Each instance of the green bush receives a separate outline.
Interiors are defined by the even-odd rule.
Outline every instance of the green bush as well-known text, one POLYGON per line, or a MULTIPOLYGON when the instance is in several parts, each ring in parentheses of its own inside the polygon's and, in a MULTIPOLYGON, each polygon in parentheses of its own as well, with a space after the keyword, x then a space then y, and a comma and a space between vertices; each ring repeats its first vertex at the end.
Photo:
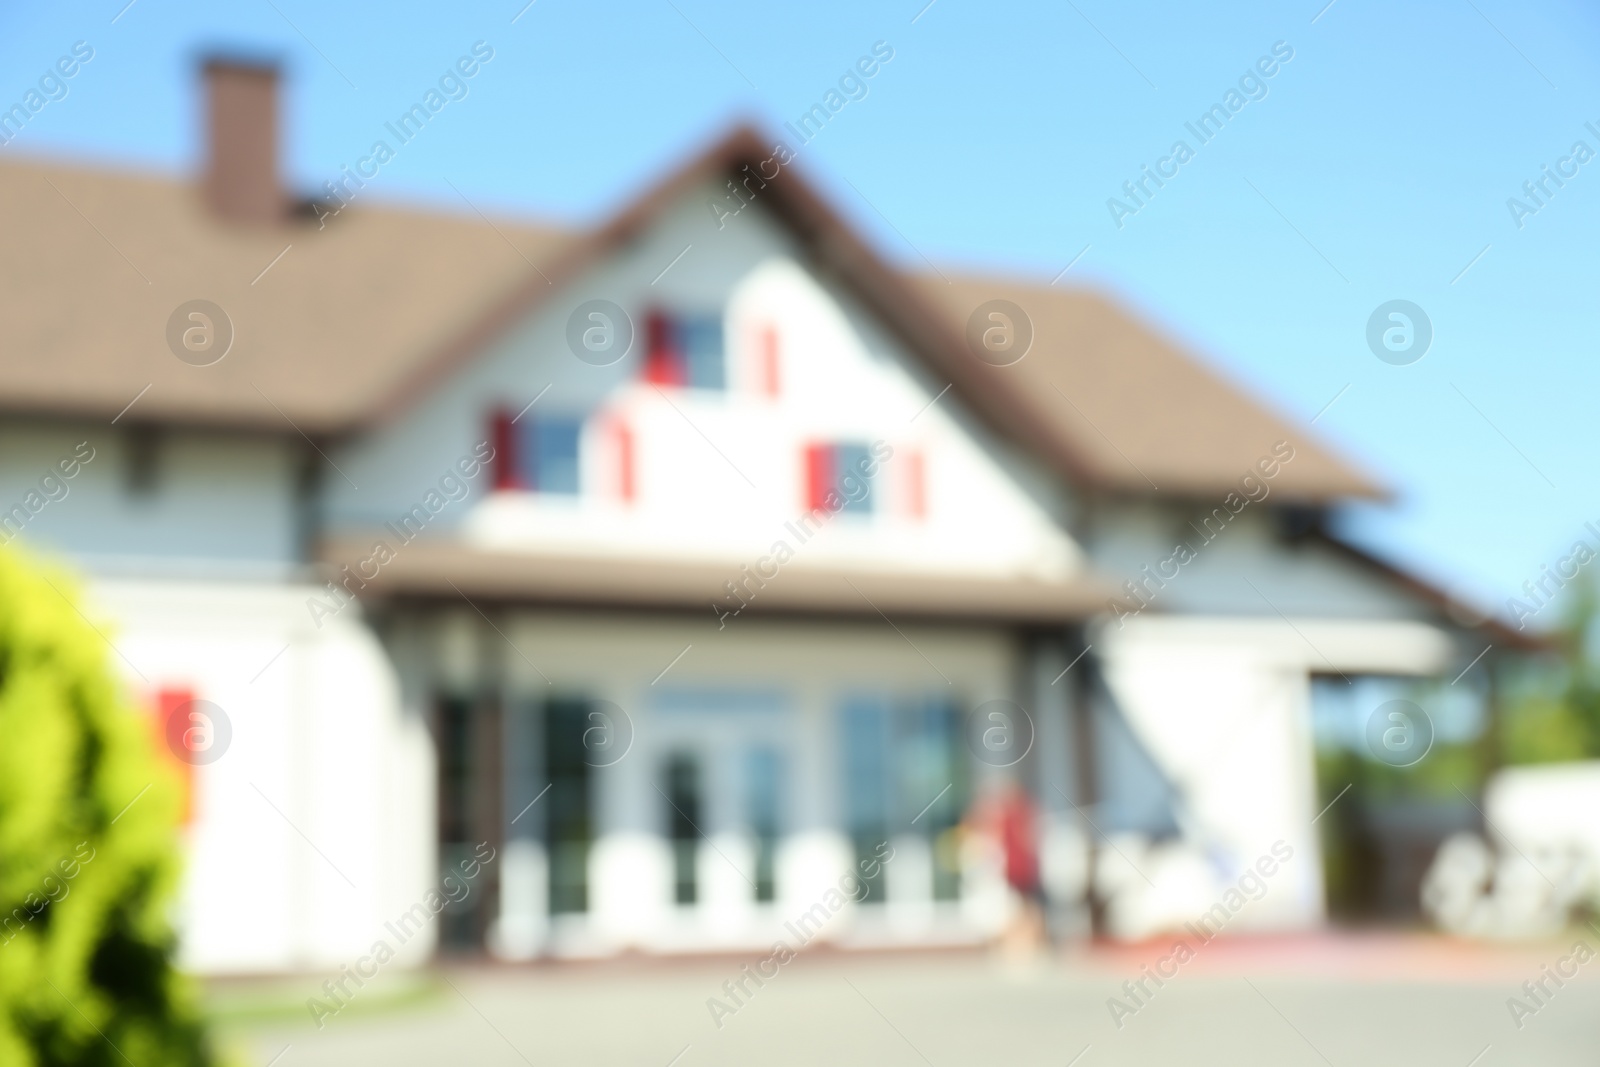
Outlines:
POLYGON ((68 599, 76 594, 68 580, 11 549, 0 549, 0 1063, 12 1067, 194 1067, 212 1062, 192 993, 171 965, 175 941, 168 917, 179 874, 176 833, 178 784, 155 749, 154 733, 119 685, 107 659, 115 654, 68 599))
POLYGON ((1524 667, 1506 706, 1503 739, 1504 759, 1509 764, 1532 764, 1600 758, 1600 632, 1600 592, 1591 578, 1584 578, 1563 592, 1564 602, 1558 626, 1551 634, 1553 652, 1524 667))

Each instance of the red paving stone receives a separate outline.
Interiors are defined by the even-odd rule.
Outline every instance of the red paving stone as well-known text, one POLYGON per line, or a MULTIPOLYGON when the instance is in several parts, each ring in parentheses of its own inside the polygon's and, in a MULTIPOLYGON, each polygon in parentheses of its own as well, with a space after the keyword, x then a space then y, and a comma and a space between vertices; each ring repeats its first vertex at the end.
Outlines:
POLYGON ((1427 932, 1375 931, 1331 931, 1308 934, 1260 935, 1223 935, 1203 944, 1193 935, 1171 935, 1134 944, 1099 942, 1086 949, 1067 950, 1063 963, 1118 974, 1130 974, 1169 954, 1175 941, 1182 938, 1197 952, 1182 968, 1184 974, 1309 976, 1367 981, 1481 982, 1520 979, 1565 952, 1580 938, 1594 947, 1600 940, 1591 929, 1575 928, 1562 937, 1536 942, 1497 943, 1466 940, 1427 932))

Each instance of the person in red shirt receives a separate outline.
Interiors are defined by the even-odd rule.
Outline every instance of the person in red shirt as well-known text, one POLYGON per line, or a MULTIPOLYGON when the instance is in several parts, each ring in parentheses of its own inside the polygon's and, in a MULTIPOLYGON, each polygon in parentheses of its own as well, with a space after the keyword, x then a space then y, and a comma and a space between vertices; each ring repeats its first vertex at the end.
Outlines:
POLYGON ((1013 895, 1014 908, 1012 916, 1001 938, 1001 945, 1009 954, 1029 955, 1044 943, 1044 904, 1039 855, 1039 822, 1036 805, 1025 789, 1015 781, 1007 781, 984 804, 974 820, 978 829, 997 843, 1002 852, 1004 876, 1013 895))

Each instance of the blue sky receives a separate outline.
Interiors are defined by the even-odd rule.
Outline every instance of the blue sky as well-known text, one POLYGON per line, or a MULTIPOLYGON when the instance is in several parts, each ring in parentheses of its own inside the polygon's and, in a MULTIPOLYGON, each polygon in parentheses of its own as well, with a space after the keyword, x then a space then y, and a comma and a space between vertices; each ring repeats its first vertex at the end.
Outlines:
POLYGON ((800 166, 892 259, 1052 278, 1087 247, 1061 283, 1105 288, 1259 395, 1306 421, 1321 413, 1316 430, 1398 489, 1399 502, 1352 516, 1360 539, 1452 587, 1500 602, 1600 518, 1590 411, 1600 387, 1594 351, 1600 158, 1587 164, 1519 228, 1506 202, 1583 139, 1598 152, 1600 14, 1561 0, 1534 11, 1505 0, 1192 4, 901 2, 776 5, 698 1, 328 4, 297 0, 242 0, 226 5, 171 0, 11 5, 0 14, 0 97, 8 107, 77 39, 94 46, 96 56, 3 152, 78 157, 177 172, 193 166, 198 152, 195 56, 217 47, 281 56, 290 72, 286 168, 307 192, 364 153, 383 126, 481 38, 496 50, 463 99, 386 167, 366 195, 466 210, 450 183, 486 211, 575 222, 595 221, 738 117, 777 126, 803 112, 881 39, 896 55, 803 152, 800 166), (1119 230, 1105 202, 1181 138, 1197 146, 1185 128, 1281 40, 1294 52, 1246 107, 1119 230), (1365 345, 1366 322, 1375 307, 1396 297, 1420 304, 1435 328, 1426 358, 1405 367, 1382 363, 1365 345))

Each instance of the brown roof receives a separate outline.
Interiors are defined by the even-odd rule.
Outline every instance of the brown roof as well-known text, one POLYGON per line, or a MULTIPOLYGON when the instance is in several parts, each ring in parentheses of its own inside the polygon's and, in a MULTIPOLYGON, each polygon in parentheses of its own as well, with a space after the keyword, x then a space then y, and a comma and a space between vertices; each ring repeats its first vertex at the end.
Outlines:
MULTIPOLYGON (((736 608, 723 586, 738 575, 725 566, 676 560, 522 553, 466 546, 455 540, 421 538, 403 546, 362 593, 362 597, 425 596, 642 608, 684 609, 705 613, 710 622, 714 603, 736 608)), ((1108 581, 1081 573, 1060 581, 1039 577, 960 577, 886 570, 852 570, 791 564, 766 583, 751 602, 750 613, 877 615, 947 620, 1061 624, 1101 611, 1117 590, 1108 581)), ((369 558, 374 537, 349 534, 320 544, 317 558, 335 568, 369 558)))
POLYGON ((1496 611, 1487 611, 1464 597, 1446 592, 1430 582, 1401 568, 1353 542, 1322 529, 1314 529, 1308 536, 1359 566, 1372 570, 1432 607, 1451 622, 1467 631, 1474 631, 1500 649, 1524 652, 1549 652, 1558 649, 1557 637, 1550 632, 1516 629, 1496 611))
MULTIPOLYGON (((9 334, 0 355, 0 410, 113 416, 150 384, 129 419, 170 421, 336 433, 400 414, 488 341, 651 223, 659 211, 707 177, 770 159, 769 140, 741 127, 654 188, 602 229, 579 238, 555 229, 422 212, 357 203, 320 230, 315 219, 264 228, 224 224, 209 214, 193 182, 30 162, 0 163, 0 316, 9 334), (186 366, 166 348, 166 319, 179 304, 196 297, 213 300, 233 319, 237 338, 227 359, 208 367, 186 366)), ((1291 440, 1298 452, 1273 486, 1286 497, 1320 501, 1383 492, 1375 483, 1099 295, 1013 281, 911 277, 885 263, 789 166, 762 192, 762 202, 785 222, 822 268, 836 275, 991 426, 1083 486, 1112 492, 1217 498, 1279 440, 1291 440), (978 304, 1000 296, 1020 305, 1037 331, 1029 355, 1010 367, 991 367, 967 350, 964 323, 978 304)))
MULTIPOLYGON (((1324 502, 1347 496, 1384 497, 1386 490, 1295 427, 1100 296, 1009 280, 910 276, 884 262, 790 166, 760 190, 760 202, 784 221, 821 268, 838 278, 914 351, 920 353, 994 429, 1050 462, 1078 485, 1114 492, 1194 497, 1216 502, 1279 441, 1289 440, 1297 453, 1273 482, 1282 499, 1324 502), (966 321, 979 304, 999 297, 1021 305, 1037 329, 1030 353, 1016 365, 998 368, 978 359, 966 345, 966 321)), ((530 276, 496 308, 445 347, 438 362, 428 365, 394 394, 383 413, 400 413, 443 375, 559 291, 561 284, 632 240, 667 207, 712 175, 768 172, 770 142, 751 129, 741 127, 649 191, 595 234, 570 246, 537 277, 530 276)))
POLYGON ((265 227, 221 223, 204 205, 197 182, 8 158, 0 167, 0 399, 0 410, 112 418, 149 385, 127 419, 287 430, 287 419, 312 434, 340 431, 363 421, 389 392, 533 271, 523 256, 538 263, 572 238, 563 232, 510 223, 487 224, 474 214, 455 216, 359 202, 321 229, 313 217, 265 227), (236 338, 227 357, 207 368, 181 363, 166 346, 166 321, 178 305, 199 297, 221 305, 234 324, 236 338))
POLYGON ((951 275, 916 278, 921 293, 945 313, 951 329, 962 330, 975 308, 989 300, 1004 299, 1023 309, 1035 333, 1027 356, 1007 367, 982 366, 1013 407, 1027 410, 1059 436, 1091 483, 1109 490, 1145 494, 1153 492, 1219 499, 1279 441, 1289 441, 1296 453, 1272 480, 1273 491, 1289 498, 1312 502, 1352 496, 1380 497, 1388 494, 1374 481, 1322 446, 1305 428, 1286 421, 1101 294, 1033 283, 951 275))

